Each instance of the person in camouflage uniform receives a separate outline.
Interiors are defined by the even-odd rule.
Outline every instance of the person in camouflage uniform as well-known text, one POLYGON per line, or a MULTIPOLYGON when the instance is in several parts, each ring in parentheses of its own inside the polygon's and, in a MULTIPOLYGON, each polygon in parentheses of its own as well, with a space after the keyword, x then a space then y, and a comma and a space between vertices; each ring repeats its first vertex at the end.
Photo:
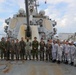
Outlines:
POLYGON ((19 60, 20 50, 20 44, 18 39, 17 38, 15 45, 15 50, 16 56, 16 60, 19 60))
POLYGON ((25 52, 25 45, 26 45, 23 39, 23 38, 22 36, 20 43, 20 54, 21 60, 24 60, 25 52))
POLYGON ((50 49, 49 52, 49 61, 53 60, 52 59, 52 40, 49 40, 50 49))
POLYGON ((11 51, 10 49, 11 55, 11 60, 14 60, 14 56, 15 48, 15 44, 14 40, 12 40, 11 45, 11 51))
POLYGON ((26 56, 26 61, 28 57, 29 55, 29 60, 31 60, 31 42, 29 42, 29 37, 26 42, 25 52, 26 56))
POLYGON ((10 39, 8 37, 5 45, 6 49, 6 60, 10 60, 10 54, 11 46, 10 39))
POLYGON ((38 61, 38 44, 39 46, 37 39, 37 37, 34 37, 34 41, 32 43, 32 49, 33 61, 35 58, 35 56, 38 61))
POLYGON ((46 46, 46 61, 49 60, 49 61, 52 60, 52 45, 50 40, 48 40, 46 46))
POLYGON ((5 47, 5 41, 3 37, 0 42, 0 46, 1 52, 1 58, 2 60, 4 56, 4 60, 6 58, 6 54, 5 47))
POLYGON ((40 60, 43 60, 44 62, 44 53, 45 41, 44 43, 43 38, 41 38, 40 45, 40 60))

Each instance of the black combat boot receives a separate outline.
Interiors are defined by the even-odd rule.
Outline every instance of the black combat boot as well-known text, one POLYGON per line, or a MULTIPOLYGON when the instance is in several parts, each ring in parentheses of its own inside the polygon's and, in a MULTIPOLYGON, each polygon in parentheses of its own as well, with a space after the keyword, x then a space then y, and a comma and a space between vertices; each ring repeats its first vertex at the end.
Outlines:
POLYGON ((71 62, 70 65, 73 66, 74 64, 74 62, 71 62))

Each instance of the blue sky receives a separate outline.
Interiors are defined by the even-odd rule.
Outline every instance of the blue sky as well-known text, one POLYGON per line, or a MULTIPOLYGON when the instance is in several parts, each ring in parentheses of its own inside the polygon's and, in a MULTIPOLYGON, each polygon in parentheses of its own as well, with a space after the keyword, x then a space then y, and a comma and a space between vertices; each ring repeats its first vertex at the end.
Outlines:
MULTIPOLYGON (((38 0, 40 5, 38 8, 40 10, 45 10, 47 16, 48 15, 52 20, 56 20, 57 22, 57 26, 56 26, 58 33, 64 33, 65 32, 72 33, 76 32, 76 3, 75 5, 76 1, 76 0, 47 0, 47 2, 45 5, 45 0, 38 0)), ((24 6, 24 0, 0 0, 0 34, 4 34, 3 29, 3 28, 5 24, 4 22, 5 20, 6 19, 13 16, 13 15, 17 13, 20 8, 24 8, 25 4, 24 6)))

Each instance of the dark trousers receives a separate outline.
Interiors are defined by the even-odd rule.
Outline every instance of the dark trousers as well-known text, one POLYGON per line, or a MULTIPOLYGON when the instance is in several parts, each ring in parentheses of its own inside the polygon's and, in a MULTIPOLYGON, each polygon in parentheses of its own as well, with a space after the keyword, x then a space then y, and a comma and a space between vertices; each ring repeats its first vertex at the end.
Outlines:
POLYGON ((47 60, 51 61, 52 59, 52 52, 48 50, 46 50, 46 60, 47 60))
POLYGON ((19 56, 20 54, 18 50, 16 50, 16 60, 19 60, 19 56))
POLYGON ((40 60, 44 60, 44 51, 42 50, 40 50, 40 60))
POLYGON ((14 60, 14 51, 11 51, 11 60, 14 60))
POLYGON ((38 50, 32 50, 33 61, 35 58, 35 56, 38 61, 38 50))
POLYGON ((4 59, 6 58, 6 51, 2 50, 1 51, 1 59, 5 58, 4 59))
POLYGON ((25 50, 21 50, 20 52, 20 56, 21 60, 24 60, 25 52, 25 50))
POLYGON ((6 60, 9 60, 10 58, 10 51, 8 49, 6 52, 6 60))
POLYGON ((50 50, 49 55, 49 61, 53 60, 52 59, 52 52, 50 50))
POLYGON ((49 60, 48 56, 49 58, 49 52, 50 51, 46 50, 46 60, 49 60))

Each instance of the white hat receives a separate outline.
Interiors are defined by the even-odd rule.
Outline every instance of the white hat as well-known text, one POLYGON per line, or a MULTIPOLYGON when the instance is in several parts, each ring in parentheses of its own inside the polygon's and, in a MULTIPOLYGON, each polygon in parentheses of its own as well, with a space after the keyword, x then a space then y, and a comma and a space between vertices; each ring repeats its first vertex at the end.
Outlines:
POLYGON ((72 43, 72 41, 69 41, 69 43, 72 43))

